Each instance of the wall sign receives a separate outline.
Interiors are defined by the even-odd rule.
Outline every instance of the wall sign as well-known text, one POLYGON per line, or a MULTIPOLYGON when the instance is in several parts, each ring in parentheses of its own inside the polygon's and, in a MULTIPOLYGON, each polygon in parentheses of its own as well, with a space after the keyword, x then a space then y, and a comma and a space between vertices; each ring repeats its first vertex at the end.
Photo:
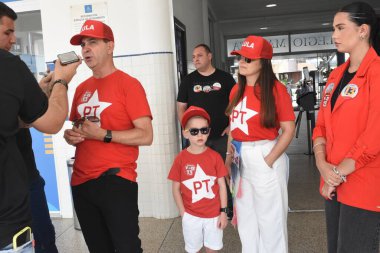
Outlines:
POLYGON ((323 33, 319 33, 297 34, 291 34, 290 37, 290 42, 291 52, 313 51, 324 50, 331 50, 336 49, 336 48, 332 39, 332 32, 321 32, 323 33))
POLYGON ((85 21, 91 19, 100 21, 104 23, 107 23, 107 3, 105 2, 98 2, 100 3, 85 4, 75 5, 71 6, 72 29, 73 34, 77 34, 79 33, 82 26, 85 21))

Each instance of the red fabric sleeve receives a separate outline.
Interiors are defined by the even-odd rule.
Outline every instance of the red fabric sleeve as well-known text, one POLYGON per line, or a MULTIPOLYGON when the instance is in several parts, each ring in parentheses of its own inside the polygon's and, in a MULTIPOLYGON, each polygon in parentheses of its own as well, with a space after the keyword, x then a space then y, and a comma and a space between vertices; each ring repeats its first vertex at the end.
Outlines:
POLYGON ((168 178, 170 180, 178 182, 181 182, 181 168, 180 155, 178 155, 175 159, 169 173, 168 178))
POLYGON ((148 117, 152 118, 152 116, 149 105, 147 100, 145 91, 144 89, 138 80, 133 78, 131 81, 132 83, 124 91, 126 99, 126 109, 132 121, 142 117, 148 116, 148 117))
POLYGON ((367 164, 372 161, 379 155, 380 151, 380 147, 379 143, 380 137, 380 133, 379 129, 380 125, 380 101, 379 97, 380 93, 380 75, 377 73, 380 68, 380 60, 379 58, 374 62, 373 62, 371 67, 367 74, 367 81, 369 84, 370 93, 369 112, 367 123, 365 129, 359 137, 354 145, 348 153, 347 152, 346 158, 351 158, 356 161, 355 165, 355 169, 361 168, 367 164))
MULTIPOLYGON (((318 137, 322 137, 326 138, 325 120, 324 117, 324 110, 326 110, 326 108, 330 109, 330 107, 325 107, 320 105, 320 106, 319 110, 315 127, 313 131, 313 134, 312 139, 314 140, 318 137)), ((322 101, 325 95, 325 90, 327 87, 326 85, 321 95, 322 101)))
POLYGON ((278 121, 282 122, 287 121, 294 121, 295 117, 293 108, 289 94, 286 89, 285 85, 281 84, 283 83, 276 82, 276 91, 277 95, 276 100, 276 109, 277 113, 278 121))

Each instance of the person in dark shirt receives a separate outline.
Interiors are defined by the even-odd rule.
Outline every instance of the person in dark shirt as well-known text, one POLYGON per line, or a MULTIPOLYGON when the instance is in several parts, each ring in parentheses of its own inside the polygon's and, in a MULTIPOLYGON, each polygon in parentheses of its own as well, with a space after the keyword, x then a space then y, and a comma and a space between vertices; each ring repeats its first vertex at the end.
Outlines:
MULTIPOLYGON (((0 122, 0 251, 12 252, 12 239, 15 234, 24 228, 31 225, 31 221, 29 197, 29 180, 25 162, 17 144, 16 136, 20 127, 19 119, 45 133, 57 133, 65 121, 68 111, 67 84, 72 78, 77 68, 81 62, 65 66, 57 62, 55 73, 41 81, 45 84, 52 78, 51 86, 52 91, 49 100, 39 86, 33 75, 21 59, 8 52, 12 43, 6 41, 15 41, 14 28, 15 12, 4 4, 0 2, 0 43, 4 43, 4 50, 0 48, 0 74, 1 78, 0 93, 0 114, 2 118, 0 122)), ((18 243, 26 243, 22 247, 30 248, 31 244, 25 240, 18 243)), ((24 252, 30 252, 26 248, 24 252)))
POLYGON ((208 46, 204 44, 200 44, 194 48, 193 55, 193 63, 196 69, 195 71, 185 77, 180 85, 177 100, 178 119, 181 120, 183 114, 186 109, 191 106, 197 106, 206 110, 209 114, 211 118, 211 130, 209 140, 206 144, 216 151, 225 159, 228 128, 228 118, 225 114, 225 110, 228 104, 230 91, 235 83, 235 81, 229 73, 215 68, 212 64, 212 54, 208 46))
MULTIPOLYGON (((28 177, 30 184, 30 191, 32 219, 32 225, 35 242, 35 249, 36 253, 54 253, 58 252, 55 242, 55 234, 54 227, 51 221, 48 208, 46 197, 44 190, 45 181, 40 175, 36 165, 32 145, 32 138, 28 128, 20 128, 16 136, 17 144, 23 158, 28 171, 28 177)), ((3 3, 1 3, 1 13, 6 14, 2 18, 5 22, 0 22, 0 48, 10 52, 12 46, 16 41, 15 37, 13 33, 14 29, 14 22, 17 18, 17 14, 3 3), (9 14, 6 15, 7 8, 9 14)))

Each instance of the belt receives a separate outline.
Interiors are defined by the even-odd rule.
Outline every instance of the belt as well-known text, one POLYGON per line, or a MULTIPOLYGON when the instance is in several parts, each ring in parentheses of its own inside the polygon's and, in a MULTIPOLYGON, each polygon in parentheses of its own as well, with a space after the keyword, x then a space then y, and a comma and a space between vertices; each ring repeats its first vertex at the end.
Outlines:
POLYGON ((108 170, 104 172, 100 175, 101 177, 106 176, 116 175, 120 172, 120 168, 109 168, 108 170))

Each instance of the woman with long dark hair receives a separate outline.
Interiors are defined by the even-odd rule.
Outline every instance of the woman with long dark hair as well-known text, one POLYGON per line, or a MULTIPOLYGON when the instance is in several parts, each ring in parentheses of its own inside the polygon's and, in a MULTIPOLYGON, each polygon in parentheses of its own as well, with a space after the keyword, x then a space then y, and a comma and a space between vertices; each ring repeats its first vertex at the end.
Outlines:
POLYGON ((239 80, 230 93, 230 103, 225 112, 230 116, 230 140, 228 148, 227 165, 231 162, 231 156, 233 149, 231 145, 232 138, 236 152, 240 154, 240 180, 234 192, 240 192, 236 197, 235 204, 238 230, 242 245, 242 252, 279 253, 287 252, 287 223, 288 201, 287 189, 288 169, 288 158, 284 152, 294 136, 294 112, 285 86, 277 80, 272 68, 271 61, 273 50, 271 44, 262 37, 254 36, 248 36, 242 45, 241 49, 230 53, 239 57, 239 80))
POLYGON ((348 61, 337 68, 330 74, 323 95, 316 125, 313 135, 314 145, 314 151, 317 167, 321 175, 321 183, 320 192, 326 198, 325 205, 327 227, 328 247, 328 253, 358 252, 379 253, 380 209, 380 71, 379 45, 380 41, 379 28, 376 14, 371 6, 363 2, 355 2, 344 7, 335 14, 333 25, 333 39, 338 51, 350 55, 348 61))

